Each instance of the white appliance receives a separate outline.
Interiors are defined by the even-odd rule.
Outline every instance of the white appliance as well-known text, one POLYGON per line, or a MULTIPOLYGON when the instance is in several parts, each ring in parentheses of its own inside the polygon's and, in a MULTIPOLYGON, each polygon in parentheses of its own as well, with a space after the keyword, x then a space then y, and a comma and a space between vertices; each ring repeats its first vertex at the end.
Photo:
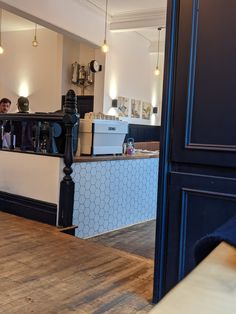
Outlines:
POLYGON ((80 149, 80 155, 95 155, 118 154, 122 154, 123 150, 123 144, 125 136, 128 132, 128 122, 124 121, 116 120, 90 119, 80 119, 79 135, 80 149))

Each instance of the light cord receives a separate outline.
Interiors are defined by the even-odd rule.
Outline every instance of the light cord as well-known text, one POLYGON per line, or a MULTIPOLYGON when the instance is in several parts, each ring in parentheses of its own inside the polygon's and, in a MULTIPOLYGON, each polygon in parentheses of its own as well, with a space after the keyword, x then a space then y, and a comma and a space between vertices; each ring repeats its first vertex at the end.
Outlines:
POLYGON ((106 42, 107 32, 107 20, 108 10, 107 12, 108 4, 108 0, 106 0, 106 6, 105 21, 105 40, 106 42))

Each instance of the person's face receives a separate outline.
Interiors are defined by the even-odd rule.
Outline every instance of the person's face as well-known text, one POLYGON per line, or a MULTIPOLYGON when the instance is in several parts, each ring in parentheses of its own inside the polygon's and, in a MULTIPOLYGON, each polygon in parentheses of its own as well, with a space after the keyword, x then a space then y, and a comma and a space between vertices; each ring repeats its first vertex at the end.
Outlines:
POLYGON ((11 103, 10 105, 9 101, 8 103, 1 102, 3 103, 0 103, 0 113, 7 113, 9 111, 11 103))

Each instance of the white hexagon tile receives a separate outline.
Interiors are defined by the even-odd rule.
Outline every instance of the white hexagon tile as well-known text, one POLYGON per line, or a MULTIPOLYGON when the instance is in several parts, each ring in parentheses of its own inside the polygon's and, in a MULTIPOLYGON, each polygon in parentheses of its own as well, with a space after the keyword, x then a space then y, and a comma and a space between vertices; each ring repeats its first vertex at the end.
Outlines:
POLYGON ((144 159, 122 160, 74 163, 72 176, 75 183, 75 190, 73 220, 73 224, 79 226, 76 230, 76 236, 82 238, 86 238, 121 228, 153 219, 156 217, 157 192, 158 174, 158 166, 159 158, 146 158, 144 159))

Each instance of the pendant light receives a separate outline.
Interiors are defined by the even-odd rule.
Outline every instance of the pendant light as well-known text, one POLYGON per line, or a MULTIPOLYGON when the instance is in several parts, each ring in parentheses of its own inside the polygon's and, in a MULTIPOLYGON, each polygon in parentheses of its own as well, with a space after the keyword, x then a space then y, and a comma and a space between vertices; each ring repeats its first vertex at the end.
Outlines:
POLYGON ((39 44, 39 42, 37 40, 37 25, 35 22, 35 28, 34 37, 32 42, 32 46, 36 48, 39 44))
POLYGON ((4 50, 2 46, 2 9, 0 9, 0 54, 3 54, 4 50))
POLYGON ((158 76, 160 75, 159 62, 160 46, 160 33, 162 28, 160 26, 158 29, 158 47, 157 58, 157 62, 156 67, 154 73, 157 77, 158 76))
POLYGON ((109 49, 109 46, 107 44, 107 21, 108 23, 107 18, 108 13, 107 10, 108 4, 108 0, 106 0, 106 4, 105 19, 105 31, 104 40, 103 44, 101 48, 104 53, 107 53, 109 49))

